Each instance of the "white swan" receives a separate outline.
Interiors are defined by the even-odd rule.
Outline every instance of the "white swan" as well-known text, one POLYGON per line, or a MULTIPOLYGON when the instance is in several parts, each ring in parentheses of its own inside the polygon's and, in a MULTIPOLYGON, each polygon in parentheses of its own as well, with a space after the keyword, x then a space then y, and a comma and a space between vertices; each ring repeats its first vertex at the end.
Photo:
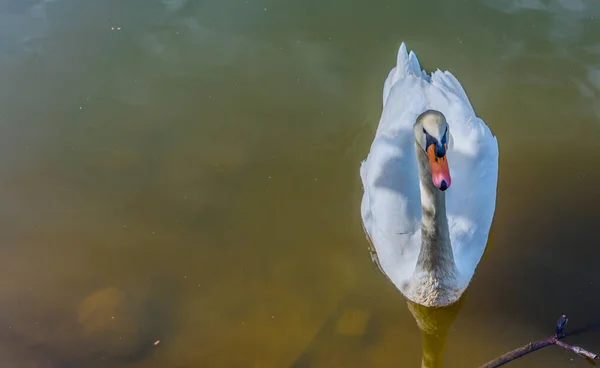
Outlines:
POLYGON ((477 117, 461 84, 450 72, 438 70, 429 75, 421 69, 414 52, 407 53, 406 45, 402 43, 397 56, 397 65, 391 70, 384 84, 382 115, 368 156, 361 164, 360 173, 364 190, 361 211, 364 228, 375 249, 380 267, 405 297, 417 304, 433 307, 447 306, 456 302, 467 288, 485 249, 495 209, 498 168, 498 145, 495 137, 485 123, 477 117))

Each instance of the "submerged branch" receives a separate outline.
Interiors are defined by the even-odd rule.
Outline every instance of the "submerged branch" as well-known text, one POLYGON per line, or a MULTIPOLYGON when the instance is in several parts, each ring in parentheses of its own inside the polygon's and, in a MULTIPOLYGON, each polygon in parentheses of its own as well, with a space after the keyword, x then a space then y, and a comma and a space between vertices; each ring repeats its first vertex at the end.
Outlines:
POLYGON ((545 339, 531 342, 526 345, 511 351, 481 366, 480 368, 495 368, 503 365, 532 352, 551 345, 555 345, 575 353, 582 357, 592 361, 600 359, 600 356, 590 352, 580 347, 571 345, 570 345, 559 340, 565 337, 565 335, 563 331, 568 321, 566 314, 559 317, 555 334, 545 339))

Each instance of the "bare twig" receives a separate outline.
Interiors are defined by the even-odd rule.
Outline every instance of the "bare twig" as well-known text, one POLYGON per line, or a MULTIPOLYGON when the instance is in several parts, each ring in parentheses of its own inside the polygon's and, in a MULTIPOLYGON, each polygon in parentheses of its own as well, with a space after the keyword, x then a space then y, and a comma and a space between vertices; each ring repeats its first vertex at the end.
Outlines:
POLYGON ((531 342, 524 346, 511 351, 481 366, 480 368, 496 368, 532 352, 551 345, 555 345, 575 353, 589 360, 596 360, 600 359, 600 356, 597 355, 577 346, 570 345, 559 340, 565 337, 564 331, 563 331, 568 321, 567 315, 561 315, 558 320, 556 331, 554 335, 542 340, 531 342))

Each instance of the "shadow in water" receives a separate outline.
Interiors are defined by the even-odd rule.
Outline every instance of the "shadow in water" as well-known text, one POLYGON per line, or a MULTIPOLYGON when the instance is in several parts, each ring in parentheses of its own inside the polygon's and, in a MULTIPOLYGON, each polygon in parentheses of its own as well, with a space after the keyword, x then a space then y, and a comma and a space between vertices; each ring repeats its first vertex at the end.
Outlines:
POLYGON ((173 314, 178 298, 178 288, 171 282, 163 281, 163 285, 159 285, 150 291, 132 287, 120 289, 111 286, 98 289, 91 293, 77 305, 60 304, 60 308, 51 308, 42 303, 46 314, 40 314, 34 305, 28 309, 20 308, 21 318, 4 318, 0 321, 11 328, 0 331, 0 364, 21 362, 27 366, 37 366, 43 362, 44 366, 52 368, 87 367, 117 367, 128 364, 136 364, 149 358, 156 349, 155 340, 165 339, 173 333, 174 327, 173 314), (29 323, 33 315, 40 317, 39 322, 29 323))
POLYGON ((458 302, 446 307, 432 308, 419 305, 407 300, 407 305, 409 310, 415 319, 421 332, 422 342, 422 368, 438 368, 443 366, 443 354, 449 331, 463 305, 464 295, 458 302))

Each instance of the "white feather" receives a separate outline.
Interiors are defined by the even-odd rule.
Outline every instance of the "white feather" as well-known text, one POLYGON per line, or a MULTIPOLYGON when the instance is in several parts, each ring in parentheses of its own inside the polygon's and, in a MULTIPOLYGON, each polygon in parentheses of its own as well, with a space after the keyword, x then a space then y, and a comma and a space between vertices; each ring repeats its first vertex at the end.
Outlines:
POLYGON ((449 125, 452 138, 451 146, 447 154, 452 184, 446 192, 447 213, 452 247, 458 274, 458 288, 463 292, 467 287, 484 252, 495 209, 498 168, 498 142, 482 119, 477 117, 461 84, 450 72, 437 70, 430 76, 421 69, 416 55, 402 43, 398 53, 397 64, 390 72, 384 84, 383 97, 383 109, 375 137, 367 157, 361 165, 360 173, 364 189, 361 211, 365 230, 374 246, 382 269, 399 290, 410 281, 416 265, 421 243, 421 204, 419 174, 415 152, 413 126, 418 115, 429 109, 438 110, 444 114, 449 125))

